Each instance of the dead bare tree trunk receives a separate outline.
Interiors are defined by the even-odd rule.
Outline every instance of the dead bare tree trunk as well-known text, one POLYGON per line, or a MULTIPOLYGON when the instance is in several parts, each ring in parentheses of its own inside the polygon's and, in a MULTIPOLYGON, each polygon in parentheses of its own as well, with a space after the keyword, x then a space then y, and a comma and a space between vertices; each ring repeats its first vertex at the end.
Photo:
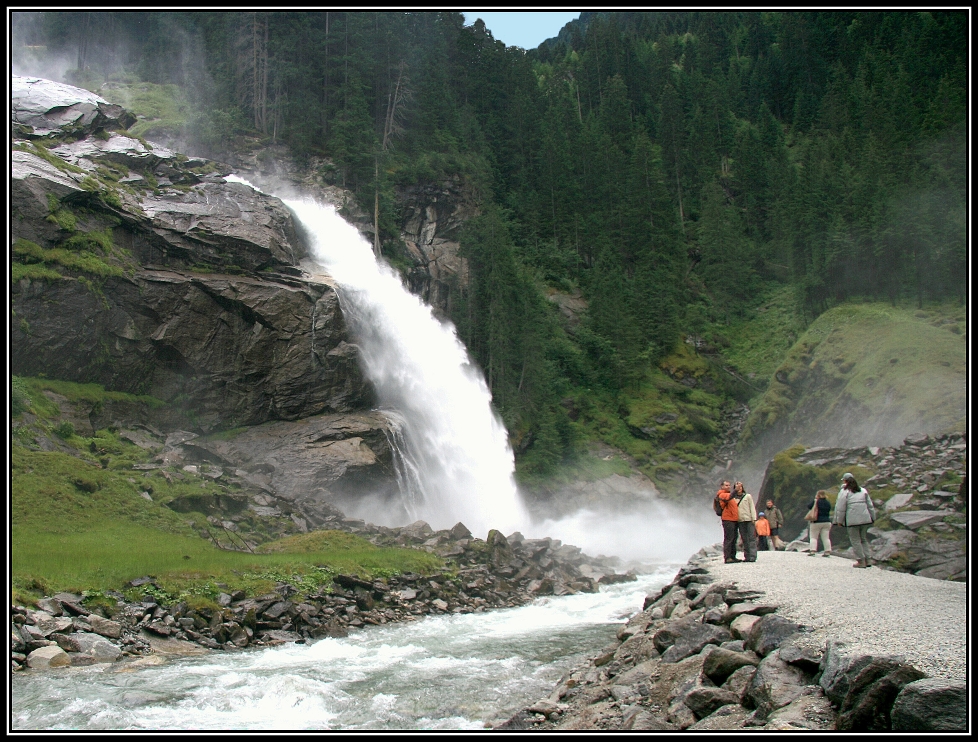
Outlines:
POLYGON ((255 128, 264 133, 268 133, 268 76, 269 59, 268 54, 269 20, 267 14, 261 14, 254 12, 252 22, 252 103, 255 128))
POLYGON ((400 117, 403 105, 409 96, 406 86, 406 63, 402 61, 399 65, 397 79, 393 91, 389 93, 388 102, 385 118, 380 152, 375 158, 375 192, 374 215, 374 254, 379 258, 381 254, 379 230, 379 190, 380 186, 379 167, 379 160, 388 150, 395 136, 401 134, 400 117))
POLYGON ((375 157, 375 189, 374 212, 374 251, 376 258, 380 257, 379 217, 379 155, 375 157))

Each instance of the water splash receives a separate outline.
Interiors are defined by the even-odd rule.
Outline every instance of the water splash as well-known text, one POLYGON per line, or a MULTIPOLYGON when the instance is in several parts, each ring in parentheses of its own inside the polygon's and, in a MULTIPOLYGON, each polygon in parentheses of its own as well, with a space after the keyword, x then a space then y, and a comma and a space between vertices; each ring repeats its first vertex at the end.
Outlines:
POLYGON ((376 260, 368 242, 330 206, 307 199, 283 199, 309 237, 311 256, 336 281, 345 318, 359 346, 365 373, 375 387, 382 408, 396 411, 392 418, 403 457, 399 469, 405 509, 410 516, 423 519, 435 528, 449 528, 460 521, 481 537, 494 527, 507 534, 529 522, 513 478, 514 460, 505 428, 492 409, 490 392, 479 370, 473 366, 452 325, 435 317, 431 308, 407 290, 396 273, 384 263, 376 260))

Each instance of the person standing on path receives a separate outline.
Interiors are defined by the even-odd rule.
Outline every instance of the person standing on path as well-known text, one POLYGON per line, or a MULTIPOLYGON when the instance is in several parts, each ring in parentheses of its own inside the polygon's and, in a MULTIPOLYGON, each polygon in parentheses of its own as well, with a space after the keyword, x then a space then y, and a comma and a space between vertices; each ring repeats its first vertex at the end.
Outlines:
POLYGON ((868 537, 868 530, 876 518, 875 508, 867 490, 860 487, 851 473, 845 473, 836 504, 835 523, 846 528, 856 561, 853 566, 859 568, 869 568, 868 537))
POLYGON ((773 549, 778 550, 784 550, 785 545, 779 535, 780 529, 784 524, 784 518, 782 513, 772 499, 767 499, 765 512, 770 525, 771 535, 771 544, 773 549))
POLYGON ((758 550, 769 551, 769 538, 771 531, 769 522, 764 512, 759 512, 755 525, 758 541, 758 550))
POLYGON ((723 530, 723 551, 725 564, 740 562, 736 557, 736 542, 738 531, 739 513, 738 504, 732 493, 730 481, 724 480, 718 492, 717 496, 723 505, 723 510, 721 514, 721 519, 723 530))
POLYGON ((757 519, 757 513, 752 496, 746 492, 742 482, 736 482, 733 494, 738 503, 738 531, 743 542, 744 562, 756 562, 757 554, 757 536, 754 523, 757 519))
POLYGON ((832 524, 830 516, 831 508, 831 502, 828 500, 826 490, 819 490, 816 495, 815 500, 808 506, 808 510, 817 505, 817 520, 809 523, 809 555, 814 556, 817 552, 817 545, 820 537, 822 542, 823 556, 827 557, 832 548, 830 534, 832 524))

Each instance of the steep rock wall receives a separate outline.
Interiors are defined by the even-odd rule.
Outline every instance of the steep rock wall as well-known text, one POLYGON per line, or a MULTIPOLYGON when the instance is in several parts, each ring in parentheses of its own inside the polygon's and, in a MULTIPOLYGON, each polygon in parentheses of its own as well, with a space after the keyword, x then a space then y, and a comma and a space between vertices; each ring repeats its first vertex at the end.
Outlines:
POLYGON ((110 390, 150 395, 165 402, 162 407, 116 405, 87 413, 92 426, 151 425, 160 437, 189 426, 193 437, 248 426, 246 451, 228 445, 210 454, 242 470, 239 478, 257 491, 309 502, 310 514, 338 493, 354 498, 369 489, 396 490, 384 416, 369 411, 374 394, 363 374, 331 280, 305 274, 298 265, 307 254, 288 210, 280 200, 224 178, 232 169, 216 162, 184 156, 125 133, 135 117, 90 92, 39 78, 13 78, 11 205, 11 373, 102 385, 110 390), (308 419, 329 417, 329 443, 305 448, 285 421, 309 431, 308 419), (317 467, 313 461, 325 445, 328 461, 317 467))

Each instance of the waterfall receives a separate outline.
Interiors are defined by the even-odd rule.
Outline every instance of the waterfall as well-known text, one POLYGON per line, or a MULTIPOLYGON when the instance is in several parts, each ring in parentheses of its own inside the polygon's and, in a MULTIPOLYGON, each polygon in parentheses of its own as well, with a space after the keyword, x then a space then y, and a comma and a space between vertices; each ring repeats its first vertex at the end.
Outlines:
MULTIPOLYGON (((669 503, 657 498, 619 510, 611 500, 561 517, 532 521, 522 502, 514 478, 514 459, 505 428, 492 409, 490 392, 479 369, 473 365, 452 324, 437 319, 430 308, 404 287, 398 274, 385 263, 376 259, 371 245, 331 207, 307 198, 282 198, 307 236, 314 265, 335 284, 345 319, 359 347, 363 367, 390 422, 387 434, 392 448, 400 499, 397 503, 361 500, 353 515, 381 525, 404 525, 403 519, 427 521, 434 529, 450 528, 461 521, 477 536, 484 538, 492 527, 508 534, 517 529, 528 537, 555 537, 579 546, 588 554, 609 554, 650 563, 681 561, 693 550, 720 537, 713 508, 669 503)), ((232 175, 227 179, 255 186, 232 175)))
POLYGON ((410 517, 422 519, 438 530, 462 522, 476 535, 484 537, 491 527, 507 533, 527 525, 528 518, 514 481, 514 459, 505 428, 491 407, 491 395, 480 371, 473 365, 452 324, 437 319, 429 307, 405 288, 396 272, 385 263, 376 259, 368 242, 336 213, 335 208, 304 199, 283 199, 309 237, 311 256, 335 282, 345 317, 359 347, 365 373, 375 388, 382 408, 387 411, 392 422, 391 439, 399 451, 397 472, 405 510, 410 517))

